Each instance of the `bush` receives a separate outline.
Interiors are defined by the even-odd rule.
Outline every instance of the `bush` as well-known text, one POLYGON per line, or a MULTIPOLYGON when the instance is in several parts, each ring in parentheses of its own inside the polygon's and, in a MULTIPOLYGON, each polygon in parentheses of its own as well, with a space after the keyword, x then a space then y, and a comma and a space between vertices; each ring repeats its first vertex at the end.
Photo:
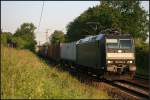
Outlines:
POLYGON ((12 42, 16 44, 17 48, 22 49, 24 49, 26 44, 27 44, 26 41, 25 41, 19 37, 13 37, 12 40, 12 42))
POLYGON ((11 41, 12 36, 13 35, 9 32, 3 32, 1 35, 1 44, 5 46, 7 46, 7 43, 10 39, 11 41))
POLYGON ((36 28, 34 25, 35 24, 29 23, 24 23, 19 27, 21 28, 18 28, 13 36, 12 42, 16 44, 17 48, 24 49, 28 49, 32 51, 36 50, 35 49, 36 42, 35 39, 34 32, 36 28))
POLYGON ((135 49, 136 51, 136 56, 135 54, 136 58, 136 63, 137 69, 137 73, 142 74, 148 74, 148 61, 149 57, 148 56, 149 52, 147 51, 149 51, 149 47, 148 44, 144 43, 140 44, 142 45, 136 47, 135 49))

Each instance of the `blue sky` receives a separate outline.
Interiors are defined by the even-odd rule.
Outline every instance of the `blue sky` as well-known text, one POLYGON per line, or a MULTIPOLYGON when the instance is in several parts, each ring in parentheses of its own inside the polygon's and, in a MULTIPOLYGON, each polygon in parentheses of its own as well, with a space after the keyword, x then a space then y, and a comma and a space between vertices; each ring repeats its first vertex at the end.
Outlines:
MULTIPOLYGON (((101 3, 98 1, 44 1, 43 18, 42 16, 42 18, 40 27, 38 33, 37 30, 35 30, 36 34, 36 40, 43 42, 45 41, 45 35, 46 29, 50 29, 49 31, 49 35, 55 30, 61 30, 65 32, 66 32, 66 25, 79 15, 89 7, 92 7, 101 3)), ((3 31, 8 31, 14 33, 16 30, 22 23, 27 22, 32 22, 37 28, 40 19, 41 9, 43 2, 43 1, 1 1, 1 27, 3 31)), ((149 11, 149 6, 148 1, 142 1, 142 5, 146 11, 149 11)))

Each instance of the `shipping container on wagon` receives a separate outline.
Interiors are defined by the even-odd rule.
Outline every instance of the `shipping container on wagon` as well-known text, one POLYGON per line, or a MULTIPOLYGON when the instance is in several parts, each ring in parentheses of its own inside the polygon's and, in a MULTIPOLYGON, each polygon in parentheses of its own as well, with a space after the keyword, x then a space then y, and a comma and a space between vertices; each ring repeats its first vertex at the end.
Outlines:
POLYGON ((42 46, 38 46, 38 54, 41 55, 42 51, 42 46))
POLYGON ((61 53, 60 57, 61 55, 61 59, 70 61, 75 62, 76 60, 76 45, 77 41, 73 42, 67 43, 61 43, 60 48, 60 55, 61 53))
POLYGON ((45 46, 38 46, 39 49, 38 52, 41 56, 46 57, 47 53, 47 46, 43 45, 45 46))
POLYGON ((104 35, 102 34, 101 34, 94 36, 90 36, 83 39, 80 39, 78 44, 77 45, 77 64, 87 67, 89 67, 95 69, 104 69, 105 63, 105 57, 104 53, 105 49, 104 43, 105 45, 104 35))
POLYGON ((47 58, 52 58, 52 47, 53 46, 49 45, 48 46, 47 58))
POLYGON ((60 45, 58 45, 54 44, 56 45, 52 44, 47 46, 49 47, 48 48, 47 57, 53 60, 58 61, 60 60, 60 45))

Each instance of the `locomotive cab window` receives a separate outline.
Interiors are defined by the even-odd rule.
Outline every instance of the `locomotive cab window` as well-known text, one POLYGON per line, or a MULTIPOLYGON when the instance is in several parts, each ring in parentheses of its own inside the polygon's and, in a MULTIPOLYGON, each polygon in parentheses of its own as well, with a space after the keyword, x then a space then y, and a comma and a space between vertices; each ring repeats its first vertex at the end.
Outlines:
POLYGON ((120 39, 120 48, 127 49, 131 49, 132 47, 132 43, 131 39, 125 40, 127 39, 120 39))
POLYGON ((118 40, 116 39, 106 39, 107 47, 108 48, 118 48, 120 46, 118 44, 118 40))

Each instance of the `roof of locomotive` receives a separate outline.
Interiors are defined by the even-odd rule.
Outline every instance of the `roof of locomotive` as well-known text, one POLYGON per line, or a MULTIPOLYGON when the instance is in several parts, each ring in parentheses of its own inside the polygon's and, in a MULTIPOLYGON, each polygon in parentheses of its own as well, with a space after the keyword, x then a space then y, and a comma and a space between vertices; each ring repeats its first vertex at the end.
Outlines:
POLYGON ((109 34, 106 34, 105 37, 108 38, 131 38, 132 37, 131 34, 122 33, 114 30, 113 29, 110 33, 109 31, 109 34))
POLYGON ((92 36, 89 36, 79 40, 78 43, 78 44, 83 43, 90 42, 98 40, 102 40, 100 39, 104 38, 104 34, 100 33, 100 34, 92 36))
POLYGON ((108 34, 104 36, 107 38, 131 38, 133 37, 129 34, 108 34))
POLYGON ((78 42, 77 40, 77 44, 89 42, 100 40, 103 38, 113 38, 116 39, 114 38, 119 39, 117 38, 122 39, 126 39, 131 38, 133 37, 129 34, 107 34, 99 33, 98 35, 90 36, 84 38, 79 40, 78 42))

